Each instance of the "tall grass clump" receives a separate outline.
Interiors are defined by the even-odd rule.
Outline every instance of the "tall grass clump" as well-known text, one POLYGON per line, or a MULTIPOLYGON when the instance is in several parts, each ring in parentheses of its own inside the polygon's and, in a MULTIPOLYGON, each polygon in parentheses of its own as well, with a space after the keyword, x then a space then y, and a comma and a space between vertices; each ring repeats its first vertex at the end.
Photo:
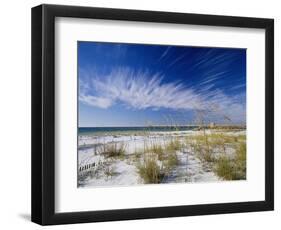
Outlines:
POLYGON ((124 157, 126 148, 126 145, 123 143, 107 143, 109 144, 104 144, 100 150, 101 152, 101 154, 105 155, 107 157, 124 157))
POLYGON ((163 160, 164 156, 164 149, 161 144, 156 143, 152 143, 152 144, 149 150, 147 150, 147 152, 151 152, 156 154, 157 155, 159 160, 163 160))
POLYGON ((173 153, 169 153, 166 157, 163 163, 164 165, 165 172, 168 173, 177 165, 179 161, 176 152, 171 152, 173 153))
POLYGON ((221 156, 217 161, 216 164, 215 171, 217 175, 225 180, 233 180, 234 178, 234 166, 229 158, 225 156, 221 156))
POLYGON ((208 135, 199 135, 194 137, 193 138, 193 142, 192 140, 191 147, 192 147, 194 151, 201 160, 207 162, 214 162, 215 160, 214 156, 213 155, 213 151, 212 146, 210 142, 210 137, 209 139, 208 135))
POLYGON ((156 154, 146 154, 146 155, 143 160, 143 162, 138 165, 138 172, 140 176, 144 181, 144 183, 148 184, 151 183, 160 183, 164 176, 162 172, 161 167, 158 165, 157 156, 154 155, 156 154))
POLYGON ((169 152, 174 152, 178 151, 182 149, 182 144, 178 138, 174 138, 176 139, 171 139, 167 144, 165 147, 165 151, 166 150, 169 152))
POLYGON ((241 135, 236 136, 236 140, 241 142, 245 142, 246 140, 246 135, 245 135, 239 134, 241 135))
MULTIPOLYGON (((234 148, 238 148, 235 146, 239 146, 244 143, 245 144, 246 137, 245 135, 233 136, 222 133, 213 133, 209 134, 195 136, 186 140, 187 144, 189 144, 193 149, 200 159, 203 160, 207 162, 214 162, 218 159, 215 158, 216 153, 220 153, 224 156, 225 156, 227 151, 226 152, 227 147, 234 148)), ((237 149, 236 152, 240 152, 237 149)), ((224 162, 224 160, 221 161, 224 162)))
POLYGON ((144 149, 143 158, 138 160, 140 161, 137 166, 138 172, 140 176, 144 181, 144 183, 161 183, 165 175, 169 174, 171 171, 178 163, 177 151, 181 149, 182 145, 180 141, 177 138, 169 140, 167 143, 162 144, 158 143, 150 143, 148 148, 144 149))
POLYGON ((220 177, 226 180, 241 180, 246 179, 246 143, 240 143, 236 149, 236 152, 234 158, 231 158, 224 155, 219 158, 216 163, 215 170, 216 174, 220 177))
POLYGON ((246 179, 246 143, 240 143, 236 150, 236 155, 235 160, 237 169, 236 170, 236 178, 241 179, 246 179))

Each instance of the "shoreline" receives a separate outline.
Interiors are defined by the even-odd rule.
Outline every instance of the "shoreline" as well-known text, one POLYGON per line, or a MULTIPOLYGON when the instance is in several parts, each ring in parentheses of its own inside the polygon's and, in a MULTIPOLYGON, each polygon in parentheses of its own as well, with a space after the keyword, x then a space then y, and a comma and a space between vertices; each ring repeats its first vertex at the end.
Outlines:
POLYGON ((96 136, 112 134, 113 135, 130 135, 142 133, 159 132, 177 132, 190 131, 211 130, 235 131, 243 130, 246 130, 246 126, 242 125, 217 125, 213 127, 210 127, 210 125, 206 125, 202 126, 198 125, 180 126, 166 126, 162 125, 164 126, 137 126, 121 127, 115 126, 117 127, 78 127, 78 136, 96 136))

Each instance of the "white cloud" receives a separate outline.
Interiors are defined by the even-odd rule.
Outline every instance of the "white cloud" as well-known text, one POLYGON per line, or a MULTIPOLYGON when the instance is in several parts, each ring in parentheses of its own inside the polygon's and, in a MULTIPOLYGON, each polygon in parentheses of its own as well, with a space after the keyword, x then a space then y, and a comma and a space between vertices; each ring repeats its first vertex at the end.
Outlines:
POLYGON ((85 95, 83 94, 79 96, 79 100, 85 103, 86 104, 93 106, 99 107, 101 108, 105 108, 103 109, 110 107, 112 104, 112 100, 108 98, 97 97, 89 95, 85 95))
POLYGON ((211 74, 207 76, 209 77, 206 77, 201 83, 200 81, 200 85, 204 85, 208 83, 209 85, 212 81, 213 82, 220 78, 221 76, 222 75, 226 73, 226 71, 222 71, 224 72, 215 73, 217 74, 211 74))
POLYGON ((192 87, 187 88, 181 82, 175 82, 167 83, 163 81, 163 76, 157 74, 151 74, 147 71, 133 71, 128 68, 120 68, 113 71, 106 76, 92 76, 90 82, 88 79, 88 84, 80 80, 80 86, 79 101, 88 105, 105 109, 110 107, 116 103, 121 103, 129 109, 141 110, 149 108, 155 110, 163 108, 178 110, 203 110, 211 112, 209 113, 219 114, 223 117, 225 116, 229 117, 233 120, 245 120, 245 103, 241 103, 244 99, 244 95, 238 95, 235 97, 229 97, 220 90, 211 90, 213 85, 203 87, 199 90, 192 87))

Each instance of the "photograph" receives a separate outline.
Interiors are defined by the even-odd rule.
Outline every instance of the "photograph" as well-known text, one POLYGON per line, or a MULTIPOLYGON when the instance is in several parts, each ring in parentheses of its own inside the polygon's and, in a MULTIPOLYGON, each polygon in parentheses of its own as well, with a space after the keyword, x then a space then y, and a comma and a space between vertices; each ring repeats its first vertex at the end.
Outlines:
POLYGON ((78 145, 77 184, 78 188, 109 186, 128 186, 148 184, 185 183, 206 182, 216 182, 236 180, 246 180, 246 49, 165 45, 112 43, 85 41, 78 41, 77 47, 78 75, 78 145))

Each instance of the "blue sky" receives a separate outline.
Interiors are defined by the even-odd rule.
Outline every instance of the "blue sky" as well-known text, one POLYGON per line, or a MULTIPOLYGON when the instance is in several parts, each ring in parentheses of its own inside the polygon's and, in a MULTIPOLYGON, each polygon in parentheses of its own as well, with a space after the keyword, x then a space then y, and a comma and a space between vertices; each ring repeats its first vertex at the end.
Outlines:
POLYGON ((206 123, 212 122, 221 123, 245 124, 246 118, 246 49, 240 49, 196 47, 135 44, 129 44, 94 42, 78 42, 78 68, 79 90, 78 96, 79 108, 79 127, 129 126, 160 125, 169 125, 173 124, 184 125, 198 122, 198 116, 206 123))

